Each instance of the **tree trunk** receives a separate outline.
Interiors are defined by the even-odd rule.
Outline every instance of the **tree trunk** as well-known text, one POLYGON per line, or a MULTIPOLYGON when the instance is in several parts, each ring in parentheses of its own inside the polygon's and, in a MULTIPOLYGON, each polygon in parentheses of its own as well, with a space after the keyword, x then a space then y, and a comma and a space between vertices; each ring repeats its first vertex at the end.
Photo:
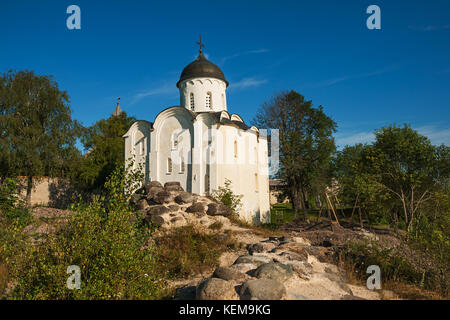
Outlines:
POLYGON ((309 206, 308 195, 307 191, 304 191, 304 188, 302 188, 301 192, 303 204, 304 204, 305 209, 309 209, 310 208, 309 206))
POLYGON ((353 219, 354 213, 358 203, 359 199, 359 193, 356 198, 354 206, 352 212, 351 217, 351 221, 353 224, 353 219))
POLYGON ((398 211, 395 210, 394 213, 394 230, 395 234, 397 234, 398 226, 398 211))
POLYGON ((320 207, 319 212, 317 218, 317 222, 321 221, 320 220, 321 215, 322 213, 323 207, 323 203, 324 202, 320 201, 320 197, 318 195, 317 198, 319 200, 318 202, 320 203, 320 207))
POLYGON ((334 196, 337 204, 338 205, 341 212, 342 217, 345 218, 346 218, 344 210, 339 201, 338 197, 336 195, 334 196))
POLYGON ((32 176, 28 176, 27 178, 27 182, 26 197, 28 206, 31 206, 31 195, 33 187, 33 178, 32 176))
POLYGON ((294 220, 297 218, 299 209, 299 193, 297 188, 295 187, 297 186, 293 186, 291 187, 290 198, 291 202, 294 213, 294 220))
POLYGON ((300 201, 303 213, 303 217, 304 221, 307 221, 307 211, 304 197, 304 193, 302 192, 301 191, 300 197, 300 201))
POLYGON ((362 215, 361 211, 361 207, 358 206, 358 210, 360 223, 361 228, 363 228, 362 215))

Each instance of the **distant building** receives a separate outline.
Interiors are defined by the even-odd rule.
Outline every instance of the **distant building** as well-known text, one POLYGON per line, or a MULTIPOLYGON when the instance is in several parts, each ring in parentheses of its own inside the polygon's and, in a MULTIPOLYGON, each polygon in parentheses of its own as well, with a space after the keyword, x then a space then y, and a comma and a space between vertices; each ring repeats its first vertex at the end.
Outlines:
MULTIPOLYGON (((280 203, 279 199, 280 196, 282 192, 282 184, 283 182, 279 179, 269 179, 269 185, 270 201, 270 205, 277 204, 275 203, 280 203)), ((286 203, 290 201, 286 197, 281 203, 286 203)))
POLYGON ((121 114, 122 112, 122 111, 119 104, 120 98, 117 99, 117 104, 113 113, 112 116, 117 116, 121 114))

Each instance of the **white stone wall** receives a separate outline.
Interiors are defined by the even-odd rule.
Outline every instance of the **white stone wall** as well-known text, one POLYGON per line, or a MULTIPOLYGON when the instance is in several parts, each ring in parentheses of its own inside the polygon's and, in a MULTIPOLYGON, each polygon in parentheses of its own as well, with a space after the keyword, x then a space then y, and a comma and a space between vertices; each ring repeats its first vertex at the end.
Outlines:
POLYGON ((151 144, 153 152, 150 155, 150 179, 164 183, 170 181, 179 181, 182 187, 188 192, 192 192, 192 179, 191 156, 193 140, 193 128, 191 115, 185 110, 179 107, 175 107, 167 110, 159 114, 156 119, 154 125, 154 129, 151 134, 151 144), (168 169, 169 157, 172 163, 172 168, 171 173, 168 169), (184 161, 184 172, 181 168, 184 161), (178 142, 174 145, 176 138, 178 142))
POLYGON ((227 110, 226 97, 226 89, 227 85, 224 81, 217 79, 216 78, 204 78, 198 78, 182 81, 178 86, 180 93, 180 106, 181 106, 195 112, 214 111, 218 111, 227 110), (206 107, 207 93, 211 93, 211 107, 206 107), (192 109, 190 104, 191 100, 191 92, 194 97, 194 109, 192 109))

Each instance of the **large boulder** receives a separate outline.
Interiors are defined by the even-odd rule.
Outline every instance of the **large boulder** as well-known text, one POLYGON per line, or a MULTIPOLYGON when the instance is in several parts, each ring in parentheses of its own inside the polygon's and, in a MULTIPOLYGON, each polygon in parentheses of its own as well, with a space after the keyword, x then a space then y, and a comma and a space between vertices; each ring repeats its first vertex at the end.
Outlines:
POLYGON ((146 199, 142 199, 137 202, 137 206, 138 210, 146 210, 149 206, 149 205, 146 199))
POLYGON ((169 192, 164 190, 159 192, 154 196, 152 200, 157 203, 160 204, 168 203, 173 201, 173 195, 169 192))
POLYGON ((169 224, 169 217, 165 214, 161 214, 163 215, 156 215, 146 216, 149 217, 149 222, 150 222, 155 225, 159 227, 163 225, 165 225, 169 224))
POLYGON ((164 191, 165 191, 164 188, 155 186, 151 187, 150 187, 146 193, 146 197, 149 202, 154 202, 153 200, 157 193, 164 191))
POLYGON ((208 278, 199 284, 196 290, 196 300, 237 300, 238 298, 237 294, 233 285, 231 282, 218 278, 208 278))
POLYGON ((149 182, 144 185, 145 193, 148 194, 151 188, 155 187, 160 188, 162 189, 163 187, 161 183, 157 181, 151 181, 149 182))
POLYGON ((279 281, 271 279, 259 279, 255 280, 249 280, 245 282, 242 286, 240 290, 240 298, 243 300, 279 300, 283 298, 286 294, 286 289, 284 285, 279 281))
POLYGON ((176 212, 180 210, 180 206, 175 204, 171 204, 173 205, 169 205, 168 208, 171 212, 176 212))
POLYGON ((229 216, 232 214, 232 210, 225 205, 221 203, 210 203, 209 205, 208 203, 208 208, 206 213, 211 216, 217 216, 215 215, 225 216, 229 216))
POLYGON ((280 245, 272 250, 273 253, 279 253, 277 254, 288 253, 291 257, 290 261, 291 260, 307 261, 308 257, 308 253, 307 246, 304 245, 300 243, 294 242, 289 242, 280 245))
POLYGON ((257 243, 251 244, 247 247, 247 249, 250 255, 252 255, 255 253, 261 253, 269 251, 275 248, 275 244, 271 242, 261 242, 257 243))
POLYGON ((248 255, 245 255, 238 257, 234 263, 235 264, 252 264, 256 266, 259 266, 263 264, 268 263, 273 261, 271 258, 263 256, 256 256, 248 255))
POLYGON ((196 296, 196 287, 192 285, 188 285, 177 289, 176 291, 176 295, 179 300, 195 300, 196 296))
POLYGON ((179 215, 176 216, 171 218, 170 221, 172 224, 172 226, 176 228, 181 227, 187 225, 187 222, 185 218, 179 215))
POLYGON ((293 276, 293 270, 292 266, 276 262, 272 262, 260 265, 253 273, 254 276, 260 279, 268 279, 277 280, 283 282, 293 276))
POLYGON ((155 206, 150 206, 147 210, 147 215, 159 215, 167 213, 171 212, 170 211, 166 206, 162 205, 153 205, 155 206))
POLYGON ((290 261, 290 262, 285 263, 290 265, 299 278, 306 280, 310 280, 312 277, 314 271, 312 265, 307 262, 299 261, 290 261))
POLYGON ((142 194, 138 194, 136 193, 132 195, 131 194, 130 202, 134 205, 138 205, 138 202, 143 198, 142 194))
POLYGON ((243 273, 235 269, 228 267, 220 267, 216 268, 212 276, 213 277, 218 278, 229 281, 242 281, 246 279, 246 275, 243 273))
POLYGON ((175 202, 179 204, 182 204, 191 203, 194 201, 194 197, 191 193, 185 192, 180 192, 175 198, 175 202))
POLYGON ((186 209, 186 212, 191 213, 200 214, 198 215, 203 215, 205 212, 205 206, 204 204, 200 202, 195 202, 197 203, 194 203, 186 209))
POLYGON ((177 181, 173 181, 171 182, 166 182, 164 185, 164 189, 167 191, 184 191, 180 184, 181 183, 177 181))

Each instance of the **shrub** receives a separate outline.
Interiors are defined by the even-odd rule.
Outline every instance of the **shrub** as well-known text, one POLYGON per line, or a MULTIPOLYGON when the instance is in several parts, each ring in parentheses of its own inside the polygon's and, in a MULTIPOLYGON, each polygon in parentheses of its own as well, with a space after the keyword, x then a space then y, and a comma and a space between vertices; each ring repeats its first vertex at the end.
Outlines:
POLYGON ((149 236, 149 230, 142 225, 129 206, 126 193, 127 177, 123 168, 117 168, 105 184, 106 194, 102 196, 96 196, 89 205, 81 203, 73 207, 76 213, 67 224, 55 234, 50 234, 46 242, 40 245, 30 248, 28 257, 16 271, 14 275, 18 281, 11 298, 24 299, 144 299, 159 298, 163 292, 164 282, 160 274, 155 271, 155 263, 154 248, 143 249, 146 240, 149 236), (81 290, 69 290, 65 284, 69 276, 66 272, 69 265, 78 265, 81 270, 81 290))
POLYGON ((442 292, 439 287, 439 281, 436 281, 438 275, 434 269, 431 268, 423 269, 409 260, 412 258, 416 259, 416 253, 411 253, 409 249, 405 248, 385 248, 375 242, 355 241, 346 244, 338 253, 338 260, 341 266, 345 268, 351 276, 357 279, 367 279, 366 271, 368 266, 377 264, 380 268, 382 277, 382 283, 391 282, 413 285, 419 288, 439 292, 445 296, 447 292, 442 292), (407 259, 400 252, 410 252, 411 257, 407 259))
POLYGON ((158 266, 161 272, 166 271, 168 276, 174 278, 179 277, 183 278, 208 271, 218 265, 218 260, 222 252, 230 248, 234 248, 236 245, 233 238, 228 234, 206 233, 191 225, 175 229, 170 233, 156 239, 158 256, 158 266))
POLYGON ((212 193, 212 197, 216 200, 222 203, 231 209, 236 216, 242 206, 242 202, 241 200, 243 196, 244 195, 237 195, 232 191, 231 186, 231 182, 229 179, 225 179, 225 185, 220 187, 212 193))
POLYGON ((5 218, 15 222, 21 226, 25 226, 31 222, 31 215, 29 210, 26 205, 25 201, 19 199, 18 194, 17 195, 19 186, 16 179, 6 178, 4 182, 0 186, 0 212, 5 218))

